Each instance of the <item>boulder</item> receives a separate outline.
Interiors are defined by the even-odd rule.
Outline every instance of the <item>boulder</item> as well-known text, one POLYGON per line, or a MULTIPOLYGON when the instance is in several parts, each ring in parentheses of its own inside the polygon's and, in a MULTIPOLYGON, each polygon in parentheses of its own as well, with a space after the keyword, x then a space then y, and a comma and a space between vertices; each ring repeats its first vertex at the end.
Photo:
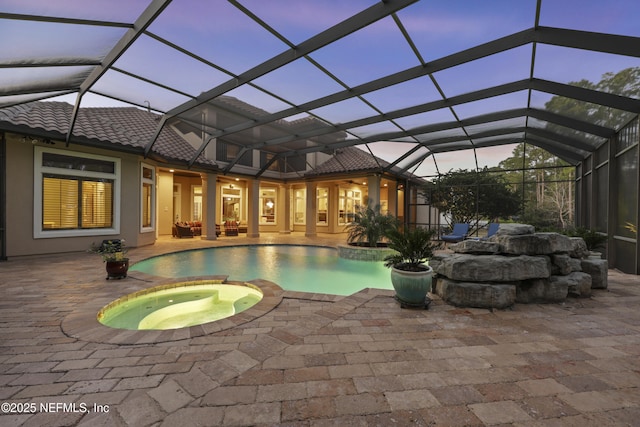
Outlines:
POLYGON ((515 255, 519 254, 534 255, 547 255, 557 253, 569 253, 573 246, 569 237, 556 233, 536 233, 527 235, 505 235, 495 236, 495 240, 500 244, 500 252, 506 254, 511 254, 515 255))
POLYGON ((516 303, 555 303, 562 302, 566 299, 568 291, 568 283, 565 281, 556 281, 552 282, 547 279, 535 279, 521 282, 516 285, 516 303))
POLYGON ((569 255, 573 258, 579 258, 577 259, 586 258, 590 252, 584 240, 580 237, 569 237, 572 248, 569 252, 569 255))
POLYGON ((469 239, 456 244, 449 246, 456 253, 479 254, 496 254, 500 251, 500 246, 498 243, 487 241, 482 241, 469 239))
POLYGON ((556 303, 564 301, 568 296, 585 298, 591 296, 591 289, 607 289, 607 261, 590 257, 585 241, 578 237, 570 237, 557 233, 535 232, 534 226, 523 224, 501 224, 497 233, 487 239, 469 239, 451 246, 454 253, 440 253, 428 262, 434 271, 434 292, 442 296, 443 300, 451 305, 486 308, 504 308, 516 303, 556 303))
POLYGON ((496 234, 497 236, 504 235, 524 235, 531 234, 535 233, 535 227, 531 225, 526 224, 510 223, 501 223, 499 228, 496 234))
POLYGON ((591 286, 592 282, 589 274, 582 272, 573 272, 568 275, 562 276, 550 276, 550 283, 556 286, 563 286, 566 284, 568 291, 568 296, 574 297, 587 298, 591 296, 591 286))
POLYGON ((512 282, 536 278, 549 278, 551 270, 549 257, 534 257, 526 255, 517 256, 483 255, 459 254, 442 255, 435 264, 429 262, 435 272, 452 280, 478 282, 512 282))
POLYGON ((572 272, 578 271, 582 271, 581 261, 583 260, 571 257, 569 260, 569 262, 571 266, 572 272))
POLYGON ((462 282, 455 281, 444 278, 439 280, 438 289, 440 297, 449 304, 461 307, 470 307, 494 309, 492 308, 503 309, 512 306, 516 300, 516 286, 507 284, 490 284, 484 283, 462 282))
POLYGON ((607 277, 608 271, 608 261, 605 259, 600 259, 590 258, 581 260, 582 271, 590 275, 592 280, 591 287, 593 289, 607 289, 608 285, 608 281, 607 277))
POLYGON ((428 264, 433 270, 435 274, 437 272, 442 261, 443 259, 451 255, 449 254, 436 254, 429 259, 428 264))
POLYGON ((570 274, 573 270, 571 262, 571 259, 568 254, 554 254, 550 256, 552 266, 551 271, 551 275, 566 275, 570 274))

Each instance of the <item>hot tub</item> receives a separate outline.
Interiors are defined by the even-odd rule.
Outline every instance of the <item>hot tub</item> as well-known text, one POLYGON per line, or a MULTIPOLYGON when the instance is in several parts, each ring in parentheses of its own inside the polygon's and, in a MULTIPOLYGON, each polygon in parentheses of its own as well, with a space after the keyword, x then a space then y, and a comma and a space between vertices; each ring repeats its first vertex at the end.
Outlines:
POLYGON ((109 327, 133 330, 162 330, 182 328, 211 322, 232 316, 245 310, 255 305, 262 299, 263 295, 259 288, 246 283, 242 285, 214 283, 198 281, 173 284, 143 290, 122 297, 108 304, 99 311, 97 317, 99 322, 109 327))

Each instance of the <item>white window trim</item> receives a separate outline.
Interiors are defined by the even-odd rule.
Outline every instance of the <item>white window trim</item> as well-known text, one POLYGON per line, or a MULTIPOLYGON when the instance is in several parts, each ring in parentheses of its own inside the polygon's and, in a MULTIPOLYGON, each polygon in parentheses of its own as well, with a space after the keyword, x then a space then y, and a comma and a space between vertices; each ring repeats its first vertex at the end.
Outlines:
POLYGON ((243 215, 242 217, 243 211, 243 189, 232 184, 227 184, 229 185, 222 186, 221 189, 220 202, 221 200, 220 211, 220 217, 224 223, 226 219, 224 215, 224 197, 230 197, 236 199, 238 199, 239 203, 238 222, 242 221, 243 215), (225 194, 225 190, 239 190, 239 195, 229 194, 230 193, 225 194))
POLYGON ((63 150, 45 147, 36 146, 34 150, 34 188, 33 231, 34 239, 68 237, 94 236, 105 235, 115 235, 120 234, 120 230, 121 194, 120 190, 121 178, 121 163, 119 158, 115 158, 86 153, 63 150), (42 230, 42 175, 46 173, 76 176, 80 177, 101 178, 110 179, 114 180, 113 199, 114 197, 113 216, 113 227, 109 228, 100 228, 69 230, 42 230), (70 156, 95 159, 112 162, 114 163, 115 169, 114 174, 57 168, 47 167, 42 166, 42 154, 46 152, 70 156))
POLYGON ((295 225, 306 225, 306 189, 294 189, 292 197, 293 199, 292 203, 293 205, 293 209, 291 209, 293 218, 291 222, 295 225), (296 218, 295 216, 298 212, 297 207, 297 203, 299 199, 303 201, 302 221, 296 222, 296 218), (297 191, 302 191, 302 197, 297 197, 296 194, 297 191))
MULTIPOLYGON (((277 189, 273 188, 267 188, 260 188, 259 205, 259 225, 265 225, 274 226, 278 225, 278 220, 277 222, 278 214, 278 204, 277 202, 278 198, 277 189), (267 222, 262 220, 265 215, 263 214, 264 202, 265 198, 262 193, 264 191, 269 192, 273 192, 274 214, 274 222, 267 222)), ((269 195, 267 198, 271 198, 269 195)))
POLYGON ((140 170, 140 179, 141 177, 140 186, 140 232, 145 233, 154 232, 156 227, 156 168, 150 164, 141 163, 140 170), (144 210, 142 204, 144 203, 143 196, 143 183, 151 184, 151 226, 147 227, 143 226, 144 219, 143 216, 144 210), (152 169, 152 179, 144 178, 143 172, 144 168, 152 169))
POLYGON ((201 184, 199 185, 192 184, 190 192, 190 215, 192 220, 196 220, 194 215, 195 211, 195 199, 196 193, 195 189, 200 186, 200 191, 199 195, 200 195, 202 199, 201 204, 201 218, 199 221, 204 221, 203 215, 204 211, 204 202, 203 187, 201 184))
POLYGON ((341 201, 344 201, 345 211, 345 219, 338 218, 338 225, 346 225, 350 223, 347 219, 350 212, 347 211, 347 200, 353 200, 354 211, 355 213, 355 206, 362 204, 362 192, 360 189, 350 188, 339 188, 338 195, 338 209, 339 209, 341 201), (354 193, 358 193, 358 197, 347 195, 350 191, 354 193), (344 195, 341 194, 344 190, 344 195))
POLYGON ((329 218, 328 218, 330 210, 329 207, 329 187, 317 187, 316 192, 316 205, 317 209, 316 216, 316 225, 322 227, 327 227, 329 223, 329 218), (320 204, 319 202, 321 198, 326 199, 327 208, 324 215, 327 215, 326 221, 322 222, 318 220, 319 216, 319 208, 320 204), (320 196, 320 190, 326 190, 326 196, 320 196))

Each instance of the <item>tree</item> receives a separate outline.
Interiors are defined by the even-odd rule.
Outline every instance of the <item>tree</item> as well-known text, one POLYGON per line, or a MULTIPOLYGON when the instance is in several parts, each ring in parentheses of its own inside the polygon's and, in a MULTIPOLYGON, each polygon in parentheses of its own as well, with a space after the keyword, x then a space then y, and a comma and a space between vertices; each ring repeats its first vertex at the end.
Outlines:
MULTIPOLYGON (((514 149, 511 157, 501 162, 498 168, 507 171, 504 175, 506 181, 522 188, 524 203, 523 222, 528 222, 538 227, 567 228, 573 226, 574 200, 574 170, 572 166, 541 148, 522 143, 514 149)), ((555 95, 544 105, 547 110, 566 116, 618 130, 629 121, 634 114, 613 109, 609 107, 555 95)), ((568 84, 588 89, 634 98, 640 98, 640 67, 631 67, 615 73, 611 72, 603 74, 599 83, 593 83, 585 79, 568 84)), ((603 141, 601 137, 551 123, 546 123, 546 129, 556 134, 591 143, 595 147, 603 141)))
MULTIPOLYGON (((630 120, 635 114, 631 112, 625 112, 600 105, 554 95, 545 105, 546 109, 557 113, 618 130, 630 120)), ((640 67, 632 67, 619 71, 618 73, 606 72, 598 83, 593 83, 585 79, 575 82, 569 82, 570 85, 632 98, 640 98, 640 67)), ((568 136, 595 141, 597 137, 552 124, 548 124, 547 129, 568 136)))
POLYGON ((514 148, 512 156, 502 161, 495 170, 503 170, 503 178, 515 188, 520 188, 524 203, 521 220, 541 228, 565 228, 573 226, 574 200, 574 167, 543 149, 529 144, 521 143, 514 148))
POLYGON ((472 230, 477 229, 479 220, 496 221, 500 218, 505 218, 517 214, 520 210, 520 202, 521 196, 510 188, 507 182, 499 175, 491 172, 486 168, 480 172, 470 171, 463 169, 451 172, 434 180, 431 185, 423 189, 423 194, 431 203, 435 207, 447 215, 452 223, 470 223, 472 230))

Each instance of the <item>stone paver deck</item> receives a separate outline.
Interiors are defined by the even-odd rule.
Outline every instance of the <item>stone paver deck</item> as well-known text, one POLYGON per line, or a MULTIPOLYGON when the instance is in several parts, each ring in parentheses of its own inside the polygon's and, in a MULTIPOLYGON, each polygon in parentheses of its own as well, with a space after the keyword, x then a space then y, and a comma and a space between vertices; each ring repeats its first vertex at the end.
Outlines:
MULTIPOLYGON (((122 340, 121 332, 92 323, 93 305, 157 283, 135 272, 122 281, 106 281, 102 263, 96 255, 82 254, 14 258, 0 264, 0 376, 1 426, 245 426, 249 425, 334 426, 396 425, 449 426, 640 426, 640 277, 610 271, 608 290, 596 290, 590 299, 572 299, 563 304, 518 306, 502 311, 456 308, 435 300, 427 310, 400 309, 391 291, 367 290, 345 298, 283 291, 272 308, 224 328, 191 328, 171 333, 139 331, 122 340), (83 310, 91 311, 86 323, 77 321, 83 310), (73 325, 72 334, 63 325, 73 325)), ((217 241, 162 239, 153 246, 131 250, 132 261, 171 251, 205 246, 261 242, 334 244, 336 239, 267 234, 258 239, 224 238, 217 241)))

